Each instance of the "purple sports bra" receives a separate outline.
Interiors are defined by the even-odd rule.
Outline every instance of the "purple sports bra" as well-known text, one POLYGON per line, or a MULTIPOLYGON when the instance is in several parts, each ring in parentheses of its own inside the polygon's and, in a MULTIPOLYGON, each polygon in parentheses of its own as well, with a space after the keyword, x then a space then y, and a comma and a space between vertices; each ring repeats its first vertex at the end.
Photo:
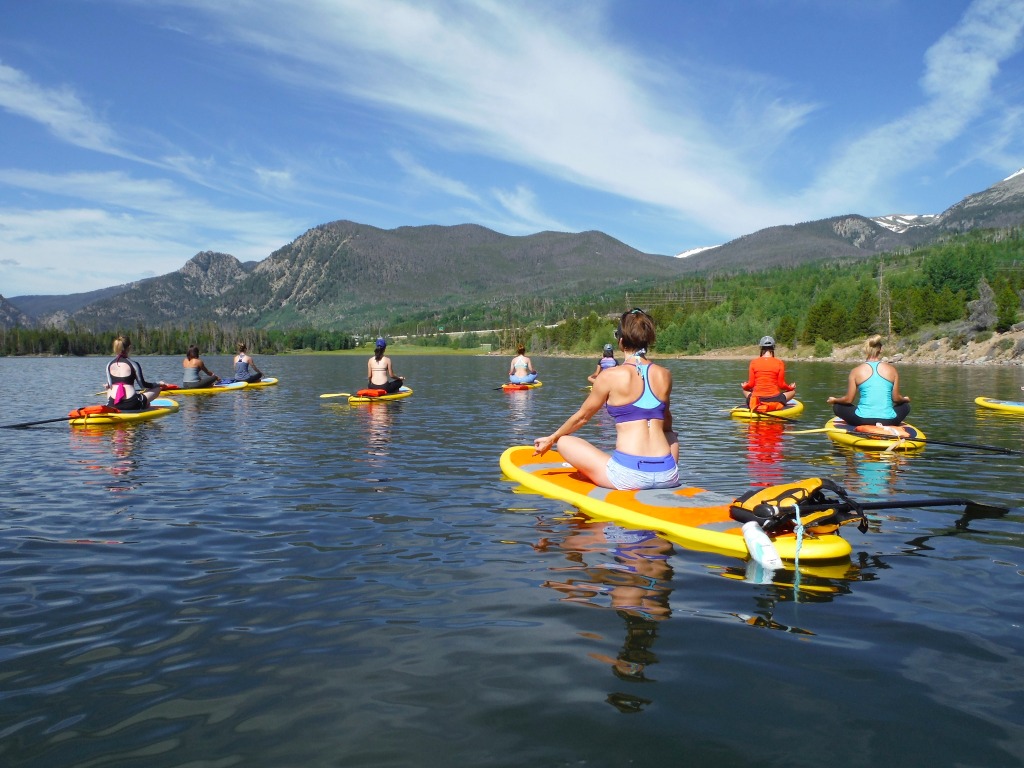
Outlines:
POLYGON ((606 410, 614 420, 616 424, 633 421, 654 419, 663 420, 666 406, 651 390, 647 374, 650 362, 642 365, 636 364, 637 370, 644 383, 644 389, 640 396, 632 403, 624 405, 606 405, 606 410))

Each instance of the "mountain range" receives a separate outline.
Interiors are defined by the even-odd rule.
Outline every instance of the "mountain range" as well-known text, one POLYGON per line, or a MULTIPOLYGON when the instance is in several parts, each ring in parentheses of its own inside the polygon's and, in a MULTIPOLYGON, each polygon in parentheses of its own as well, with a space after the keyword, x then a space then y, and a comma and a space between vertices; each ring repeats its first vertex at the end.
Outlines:
POLYGON ((863 257, 895 250, 922 246, 949 235, 979 228, 1008 228, 1024 225, 1024 168, 986 190, 967 196, 938 215, 891 215, 872 218, 853 214, 793 225, 770 227, 736 239, 718 247, 701 250, 685 259, 691 271, 741 271, 793 266, 813 261, 863 257))
POLYGON ((176 272, 83 294, 0 298, 0 327, 83 327, 93 330, 212 322, 242 327, 283 328, 306 326, 344 330, 373 326, 381 327, 419 314, 481 304, 498 305, 518 299, 543 299, 622 294, 697 273, 751 271, 840 259, 863 258, 879 253, 924 245, 949 235, 977 228, 1006 228, 1024 225, 1024 169, 985 190, 968 196, 938 215, 893 215, 874 218, 853 214, 798 224, 766 228, 716 247, 696 250, 684 258, 644 253, 598 231, 575 233, 543 232, 527 236, 507 236, 477 225, 403 227, 387 230, 343 220, 316 226, 259 262, 242 262, 227 253, 199 252, 176 272))

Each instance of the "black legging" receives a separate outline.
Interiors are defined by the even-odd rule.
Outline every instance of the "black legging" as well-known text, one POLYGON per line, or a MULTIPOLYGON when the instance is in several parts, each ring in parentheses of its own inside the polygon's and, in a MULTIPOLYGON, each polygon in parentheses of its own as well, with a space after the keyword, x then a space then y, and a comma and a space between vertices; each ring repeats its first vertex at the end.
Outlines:
POLYGON ((399 377, 390 380, 384 384, 379 385, 368 382, 367 388, 372 389, 379 389, 383 390, 388 394, 397 393, 404 384, 404 378, 399 377))
POLYGON ((911 406, 908 402, 893 405, 896 414, 896 418, 881 418, 861 417, 856 415, 856 405, 837 403, 833 404, 833 411, 836 416, 848 424, 854 426, 879 424, 892 426, 897 425, 905 421, 911 411, 911 406))

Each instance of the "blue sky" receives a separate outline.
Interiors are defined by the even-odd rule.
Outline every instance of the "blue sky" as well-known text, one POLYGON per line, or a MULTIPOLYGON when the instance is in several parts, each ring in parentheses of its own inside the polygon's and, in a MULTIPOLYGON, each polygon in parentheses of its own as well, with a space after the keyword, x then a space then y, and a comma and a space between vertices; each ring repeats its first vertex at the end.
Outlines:
POLYGON ((642 251, 669 254, 720 243, 762 228, 845 214, 936 213, 1024 167, 1024 0, 215 0, 20 0, 5 3, 0 42, 0 295, 63 294, 99 288, 177 270, 198 251, 215 250, 258 261, 318 224, 343 218, 387 229, 408 225, 476 223, 510 235, 598 229, 642 251))

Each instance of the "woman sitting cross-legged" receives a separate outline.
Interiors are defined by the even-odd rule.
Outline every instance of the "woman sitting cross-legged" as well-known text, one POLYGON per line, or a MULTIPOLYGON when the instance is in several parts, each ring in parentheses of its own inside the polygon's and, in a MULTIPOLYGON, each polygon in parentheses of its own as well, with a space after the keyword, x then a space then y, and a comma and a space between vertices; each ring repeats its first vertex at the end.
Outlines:
POLYGON ((866 361, 852 369, 848 377, 848 389, 842 397, 827 397, 827 403, 832 404, 834 414, 848 424, 855 426, 879 424, 886 425, 897 425, 906 420, 910 412, 910 398, 902 395, 899 390, 899 376, 897 370, 890 364, 881 360, 882 337, 876 334, 868 338, 865 343, 866 361), (853 404, 855 398, 859 399, 857 405, 853 404))
POLYGON ((647 349, 655 342, 654 319, 638 308, 622 314, 616 337, 625 356, 623 364, 603 371, 595 380, 591 392, 577 412, 553 433, 534 441, 535 453, 540 456, 556 445, 562 457, 596 485, 623 490, 673 487, 678 485, 678 439, 672 428, 672 418, 669 406, 672 384, 671 372, 646 360, 647 349), (588 422, 603 405, 616 424, 616 450, 610 455, 582 439, 571 434, 588 422))

